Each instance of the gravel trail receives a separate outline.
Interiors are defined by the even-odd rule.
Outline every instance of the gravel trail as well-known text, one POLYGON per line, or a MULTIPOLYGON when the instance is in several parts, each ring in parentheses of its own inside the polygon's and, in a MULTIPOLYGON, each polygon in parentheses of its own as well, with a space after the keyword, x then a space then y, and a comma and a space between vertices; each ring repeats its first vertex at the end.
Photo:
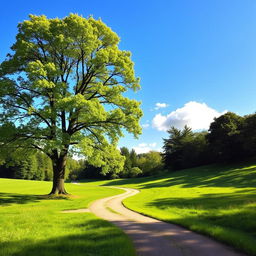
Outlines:
POLYGON ((214 240, 173 224, 168 223, 148 217, 128 209, 123 206, 122 201, 126 198, 139 193, 139 191, 134 189, 126 188, 112 187, 125 190, 125 193, 106 198, 100 199, 92 203, 89 208, 92 213, 99 217, 109 221, 124 230, 125 233, 132 239, 138 255, 141 256, 245 256, 245 254, 238 252, 227 246, 214 240))

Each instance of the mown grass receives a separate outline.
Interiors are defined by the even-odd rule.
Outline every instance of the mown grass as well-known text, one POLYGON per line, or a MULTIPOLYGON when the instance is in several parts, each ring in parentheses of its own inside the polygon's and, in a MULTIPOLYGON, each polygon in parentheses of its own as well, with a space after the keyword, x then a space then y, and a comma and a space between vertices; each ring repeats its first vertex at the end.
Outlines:
POLYGON ((233 246, 252 255, 256 255, 256 165, 245 165, 235 166, 208 166, 174 172, 164 176, 125 180, 120 180, 95 183, 105 185, 113 185, 136 188, 142 191, 135 196, 127 199, 123 202, 127 207, 147 215, 169 222, 175 223, 186 227, 192 230, 208 235, 233 246))
POLYGON ((135 256, 134 249, 130 240, 121 230, 103 220, 99 219, 90 213, 61 213, 62 210, 86 208, 88 204, 96 199, 114 195, 123 192, 114 189, 92 186, 92 184, 75 185, 73 184, 66 184, 67 191, 75 196, 70 197, 49 198, 43 195, 50 191, 51 184, 48 182, 0 179, 0 256, 61 256, 107 256, 111 255, 116 256, 124 255, 135 256))

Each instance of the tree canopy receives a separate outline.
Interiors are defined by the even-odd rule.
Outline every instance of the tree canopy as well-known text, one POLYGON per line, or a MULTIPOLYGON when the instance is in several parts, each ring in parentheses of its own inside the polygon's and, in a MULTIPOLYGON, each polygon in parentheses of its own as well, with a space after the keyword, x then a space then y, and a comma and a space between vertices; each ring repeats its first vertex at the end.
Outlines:
POLYGON ((137 137, 142 132, 138 121, 142 115, 139 102, 124 96, 125 92, 130 89, 134 91, 140 89, 139 80, 135 75, 130 52, 118 49, 119 37, 100 20, 95 20, 92 16, 87 19, 75 14, 71 14, 63 19, 49 19, 45 16, 29 15, 30 19, 19 24, 15 43, 11 48, 11 52, 0 66, 0 114, 1 130, 0 145, 6 150, 16 148, 24 150, 38 150, 43 152, 52 159, 54 174, 54 184, 52 193, 65 193, 63 184, 67 155, 69 153, 83 154, 91 164, 102 167, 102 171, 106 173, 111 169, 118 171, 123 167, 124 159, 116 148, 119 136, 123 136, 123 129, 137 137))
POLYGON ((226 160, 239 158, 242 154, 242 141, 240 135, 244 118, 236 114, 231 112, 227 112, 214 120, 211 124, 209 130, 209 134, 206 136, 211 146, 213 153, 217 159, 226 160))

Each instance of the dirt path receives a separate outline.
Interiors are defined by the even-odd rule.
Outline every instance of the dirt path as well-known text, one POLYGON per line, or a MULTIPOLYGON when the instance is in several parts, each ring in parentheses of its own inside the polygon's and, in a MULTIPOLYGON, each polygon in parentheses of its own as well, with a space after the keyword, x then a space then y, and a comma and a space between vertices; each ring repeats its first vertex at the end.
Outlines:
POLYGON ((98 200, 92 203, 90 207, 89 206, 90 211, 99 217, 109 221, 113 223, 122 229, 131 237, 133 241, 138 254, 141 256, 241 256, 246 254, 236 252, 231 248, 206 237, 172 224, 167 223, 139 214, 128 209, 123 206, 122 201, 126 198, 139 193, 138 190, 127 188, 119 188, 125 190, 125 193, 118 195, 98 200))

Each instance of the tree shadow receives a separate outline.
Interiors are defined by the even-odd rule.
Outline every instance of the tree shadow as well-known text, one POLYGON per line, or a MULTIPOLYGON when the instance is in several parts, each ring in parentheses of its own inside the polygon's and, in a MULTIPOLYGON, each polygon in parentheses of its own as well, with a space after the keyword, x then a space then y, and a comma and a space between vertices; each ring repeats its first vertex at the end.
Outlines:
MULTIPOLYGON (((135 240, 135 244, 139 245, 147 242, 147 249, 150 255, 220 255, 235 255, 246 256, 245 254, 236 252, 243 251, 255 255, 256 250, 255 246, 256 239, 250 234, 240 232, 236 232, 236 230, 228 228, 224 229, 220 228, 219 231, 218 235, 211 231, 211 226, 206 225, 207 229, 202 228, 203 225, 198 225, 198 219, 194 217, 182 217, 181 219, 164 222, 165 221, 157 222, 141 223, 130 221, 114 221, 115 225, 119 226, 124 230, 135 240), (166 241, 168 241, 169 248, 166 248, 166 241), (229 245, 233 247, 223 246, 223 244, 229 245), (224 242, 222 243, 216 243, 216 241, 224 242), (191 232, 190 230, 194 231, 196 232, 191 232)), ((219 228, 216 226, 212 226, 213 228, 219 228)))
MULTIPOLYGON (((0 252, 8 252, 8 256, 48 256, 107 256, 112 255, 117 256, 122 255, 126 251, 128 252, 127 256, 134 256, 133 249, 126 236, 121 235, 122 232, 111 224, 102 220, 92 220, 78 226, 81 230, 80 234, 71 235, 60 235, 57 237, 35 242, 32 240, 25 239, 21 241, 6 242, 0 243, 0 252), (102 232, 96 232, 98 228, 102 232)), ((75 227, 71 224, 70 227, 66 226, 71 230, 75 227)), ((3 255, 7 254, 0 254, 3 255)))
POLYGON ((164 209, 170 207, 170 206, 175 207, 184 207, 193 208, 197 207, 203 210, 214 209, 227 209, 227 207, 238 207, 238 204, 242 206, 249 203, 255 202, 255 189, 246 189, 244 190, 240 190, 235 192, 229 193, 213 194, 215 193, 197 195, 196 199, 194 198, 174 197, 162 198, 157 199, 147 204, 147 206, 156 207, 160 209, 164 209))
MULTIPOLYGON (((249 189, 247 190, 242 190, 232 193, 210 194, 204 194, 194 198, 181 198, 175 197, 157 199, 146 204, 149 207, 155 207, 166 212, 171 211, 172 208, 180 209, 184 210, 186 215, 185 219, 179 219, 177 223, 192 223, 196 222, 201 223, 205 222, 209 223, 213 226, 218 224, 222 227, 233 228, 237 230, 249 233, 256 238, 256 214, 254 202, 255 202, 255 189, 249 189)), ((171 223, 174 220, 170 220, 171 223)))
POLYGON ((38 203, 37 202, 44 200, 69 200, 69 198, 68 197, 60 196, 39 195, 20 194, 10 193, 6 193, 0 192, 0 206, 7 206, 15 204, 38 203))
MULTIPOLYGON (((7 256, 71 256, 126 256, 134 256, 135 254, 131 243, 127 237, 122 235, 121 231, 115 228, 109 223, 99 219, 77 224, 75 226, 71 224, 65 227, 71 230, 77 228, 81 230, 80 234, 70 235, 59 235, 58 237, 37 241, 25 239, 17 241, 8 241, 0 243, 0 255, 7 256)), ((212 255, 218 255, 219 249, 215 246, 214 241, 198 234, 189 231, 177 225, 161 222, 140 223, 129 221, 113 221, 114 224, 127 232, 131 238, 133 238, 137 246, 144 246, 151 255, 183 255, 185 250, 194 255, 208 255, 210 249, 212 255), (168 248, 162 244, 167 242, 173 247, 168 248), (167 235, 169 239, 165 240, 163 234, 167 235)), ((255 253, 255 239, 248 234, 243 237, 239 236, 241 234, 227 230, 222 230, 217 239, 245 251, 255 253), (239 244, 235 242, 239 240, 239 244)), ((184 223, 195 223, 191 226, 197 231, 200 231, 196 224, 197 219, 193 217, 178 219, 184 223)), ((228 256, 233 250, 232 248, 224 247, 228 256)), ((202 233, 209 235, 209 230, 201 230, 202 233)), ((185 225, 189 227, 189 224, 185 225)))
MULTIPOLYGON (((98 220, 80 221, 75 224, 66 224, 65 227, 68 231, 78 229, 80 233, 71 235, 59 234, 57 237, 36 241, 32 239, 26 239, 15 241, 7 241, 0 243, 0 255, 7 256, 70 256, 123 256, 133 256, 135 255, 131 244, 119 229, 114 228, 114 226, 103 220, 97 219, 98 220)), ((186 249, 190 252, 195 252, 193 255, 199 255, 196 252, 200 251, 202 255, 208 255, 209 250, 213 253, 210 255, 218 255, 218 249, 215 248, 208 239, 197 234, 193 234, 177 225, 170 224, 163 222, 141 223, 137 223, 130 221, 112 221, 115 225, 125 230, 132 238, 136 240, 135 244, 142 245, 146 243, 147 249, 151 255, 172 255, 173 251, 164 251, 164 248, 159 247, 164 240, 161 234, 170 234, 170 243, 174 244, 175 249, 186 249), (150 234, 147 233, 151 230, 150 234)), ((241 237, 239 233, 234 232, 222 229, 218 239, 236 247, 239 249, 243 249, 248 252, 250 249, 243 245, 254 246, 256 241, 249 233, 244 237, 241 237), (239 244, 235 242, 239 240, 239 244)), ((170 220, 170 222, 176 221, 176 223, 184 224, 188 227, 206 234, 212 234, 209 230, 203 230, 198 228, 198 218, 191 216, 189 217, 183 217, 177 220, 170 220)), ((254 253, 256 252, 254 247, 254 253)))
POLYGON ((234 165, 235 166, 229 165, 224 166, 222 165, 217 165, 205 166, 173 172, 163 176, 155 176, 143 178, 130 179, 122 180, 116 180, 105 183, 105 185, 117 186, 120 185, 134 185, 141 189, 158 187, 166 187, 178 185, 185 188, 198 187, 234 187, 239 188, 252 187, 256 187, 256 167, 252 167, 251 165, 241 164, 240 166, 234 165))
MULTIPOLYGON (((153 180, 155 180, 159 178, 165 178, 162 175, 158 175, 156 176, 143 177, 131 178, 121 179, 106 181, 103 186, 116 186, 121 185, 138 184, 149 182, 153 180)), ((143 187, 144 184, 142 184, 143 187)))

